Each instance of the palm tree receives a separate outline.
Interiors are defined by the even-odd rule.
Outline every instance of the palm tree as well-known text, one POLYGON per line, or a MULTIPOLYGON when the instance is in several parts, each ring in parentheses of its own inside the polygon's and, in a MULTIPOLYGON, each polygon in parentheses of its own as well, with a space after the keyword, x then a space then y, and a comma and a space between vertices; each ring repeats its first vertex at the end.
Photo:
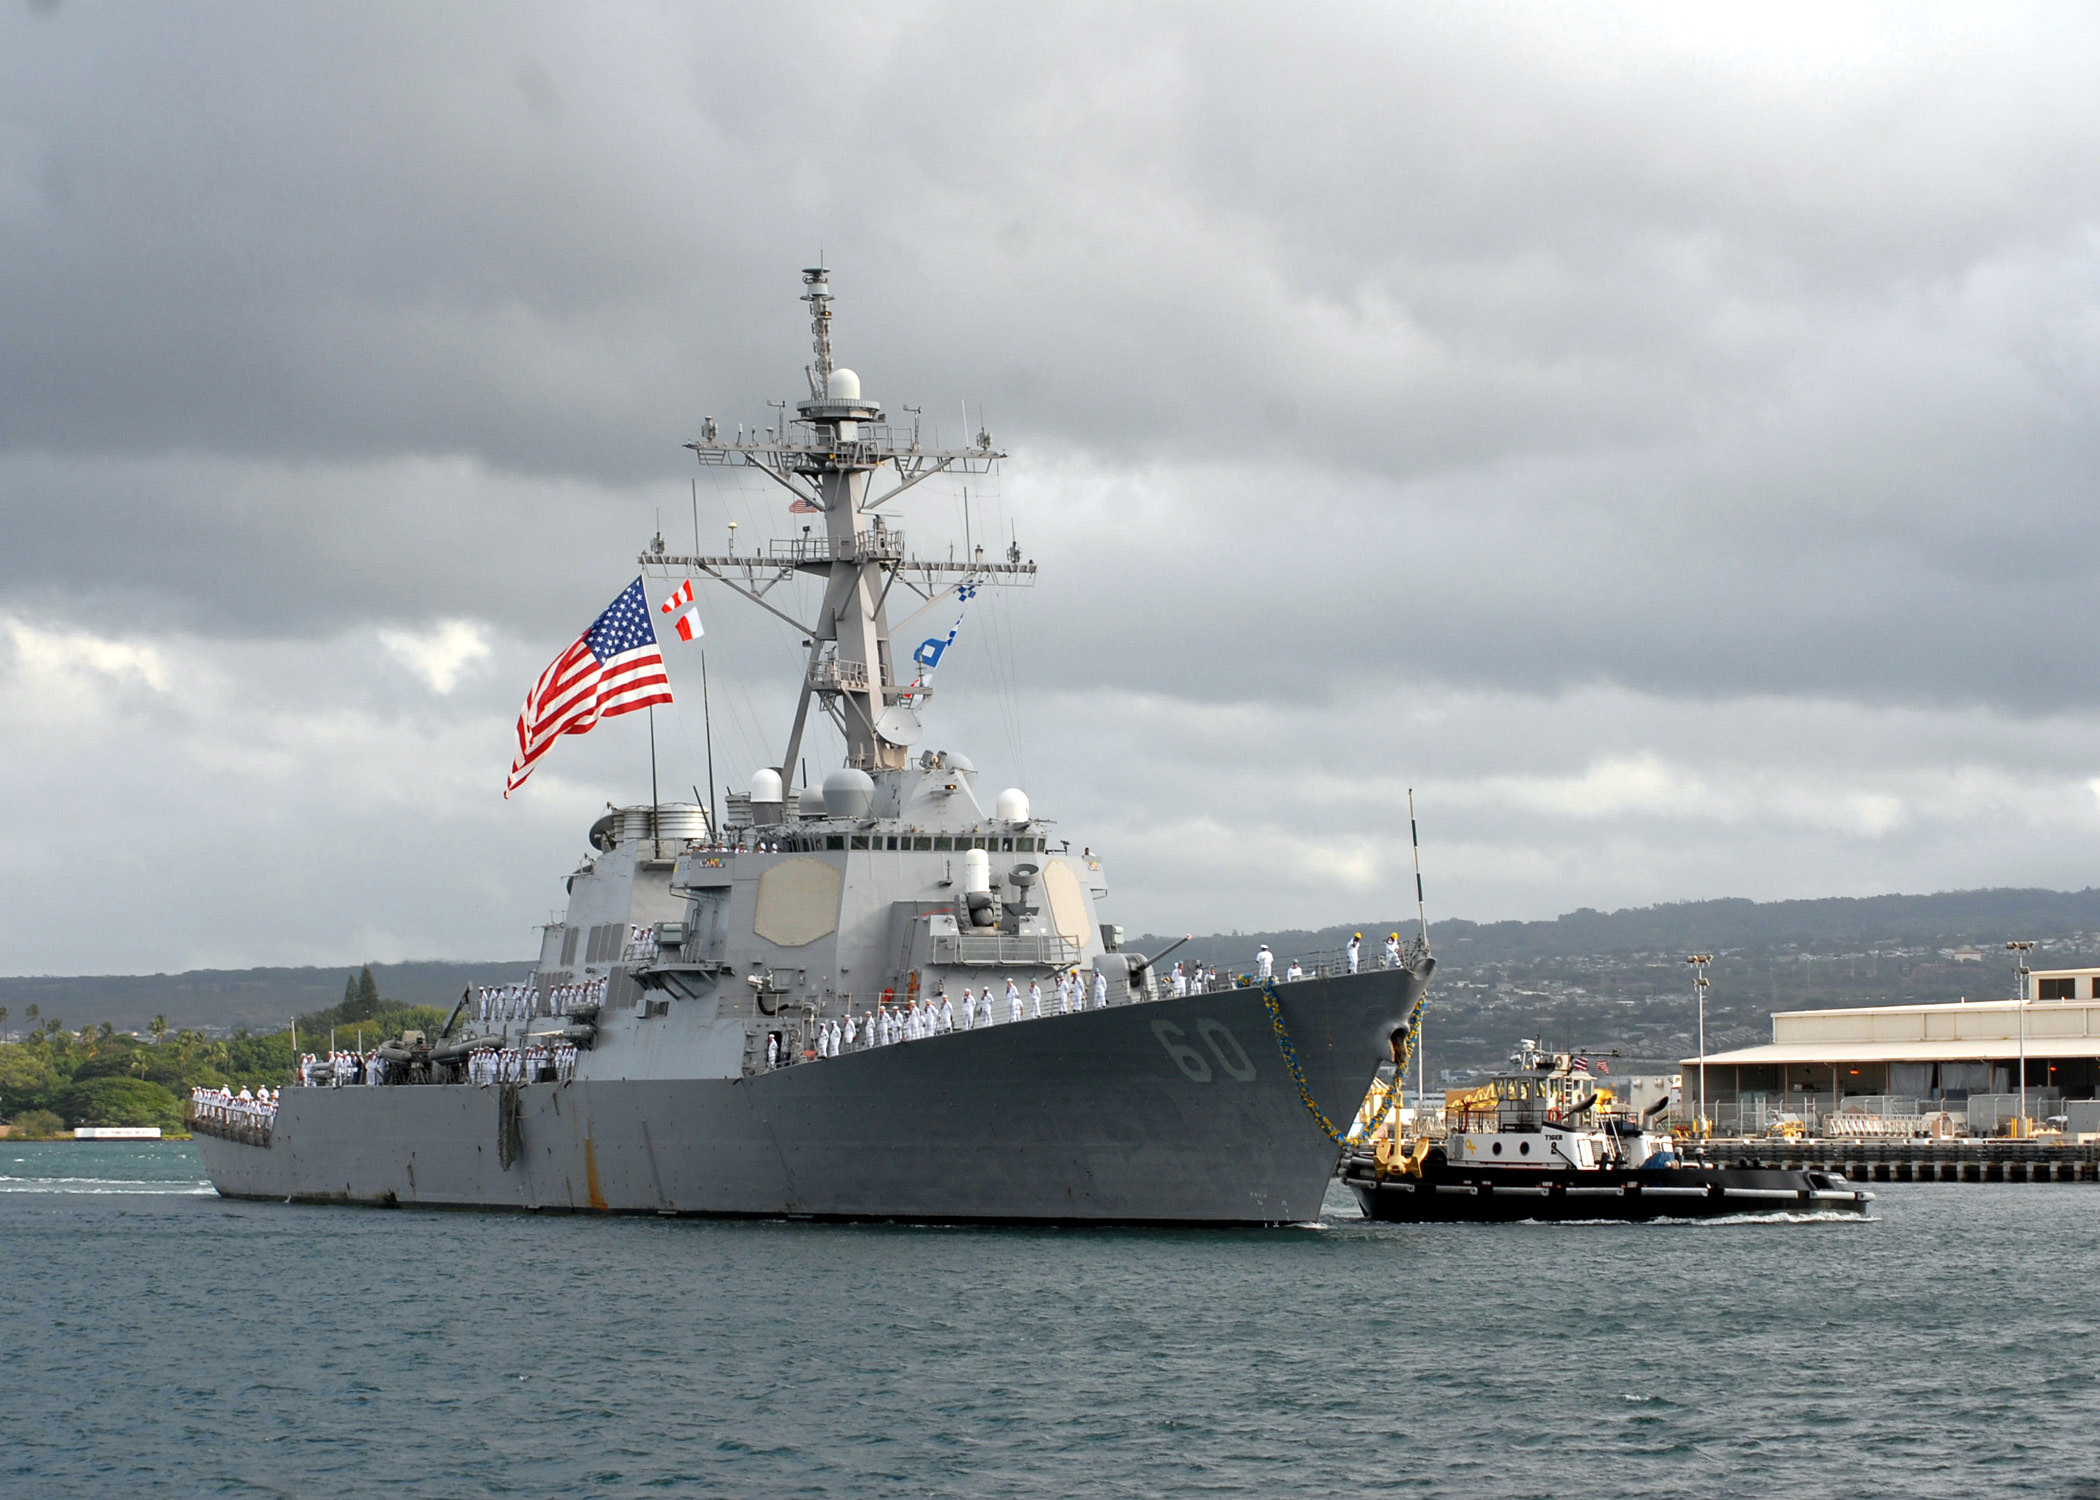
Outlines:
MULTIPOLYGON (((149 1023, 149 1030, 156 1046, 161 1044, 169 1028, 169 1024, 164 1014, 156 1014, 149 1023)), ((0 1021, 4 1021, 4 1010, 0 1010, 0 1021)))
POLYGON ((9 1014, 9 1008, 0 1005, 0 1043, 4 1043, 7 1037, 6 1024, 9 1014))

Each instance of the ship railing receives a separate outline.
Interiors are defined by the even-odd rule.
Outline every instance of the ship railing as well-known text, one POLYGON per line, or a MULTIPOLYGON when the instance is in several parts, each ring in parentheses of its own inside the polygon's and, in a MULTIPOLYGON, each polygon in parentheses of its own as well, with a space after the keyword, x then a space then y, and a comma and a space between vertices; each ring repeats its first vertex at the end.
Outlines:
POLYGON ((1058 933, 1045 934, 975 934, 936 938, 933 942, 932 961, 936 963, 981 966, 1023 966, 1065 968, 1076 966, 1081 958, 1081 948, 1058 933))
POLYGON ((869 681, 867 664, 859 661, 825 658, 814 663, 809 672, 809 685, 819 690, 867 691, 869 681))
POLYGON ((900 560, 904 554, 904 532, 885 528, 859 531, 849 540, 809 534, 797 537, 770 539, 767 543, 766 560, 786 564, 844 561, 862 559, 900 560))
MULTIPOLYGON (((1345 958, 1317 956, 1308 958, 1278 958, 1273 965, 1273 977, 1280 984, 1316 979, 1344 977, 1351 972, 1345 958), (1301 971, 1295 975, 1290 972, 1294 960, 1301 971)), ((1232 971, 1219 966, 1215 983, 1209 979, 1210 965, 1204 964, 1204 977, 1191 979, 1190 993, 1214 992, 1239 987, 1243 979, 1250 983, 1258 983, 1256 968, 1251 963, 1232 971)), ((1171 994, 1172 968, 1170 964, 1164 972, 1156 972, 1153 977, 1164 997, 1171 994)), ((1376 956, 1366 953, 1358 972, 1367 972, 1385 968, 1383 953, 1376 956)))

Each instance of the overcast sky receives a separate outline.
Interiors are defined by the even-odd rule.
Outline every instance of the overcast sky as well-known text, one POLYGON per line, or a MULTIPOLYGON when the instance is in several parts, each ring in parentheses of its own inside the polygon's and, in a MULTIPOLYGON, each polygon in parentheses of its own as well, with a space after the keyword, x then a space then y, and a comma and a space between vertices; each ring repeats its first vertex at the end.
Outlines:
MULTIPOLYGON (((2088 8, 1391 6, 110 6, 5 1, 0 48, 0 973, 528 955, 603 804, 648 798, 648 734, 636 717, 562 744, 519 797, 500 798, 518 703, 533 677, 627 582, 652 531, 689 545, 699 421, 762 423, 809 357, 798 272, 821 254, 833 269, 839 355, 897 418, 908 403, 947 441, 985 421, 1012 458, 971 493, 970 527, 1016 540, 1043 568, 1036 589, 981 596, 941 677, 930 731, 1104 856, 1127 928, 1202 931, 1391 918, 1411 902, 1405 792, 1416 788, 1432 913, 1485 919, 1728 895, 1763 898, 2093 882, 2100 817, 2100 87, 2100 17, 2088 8)), ((763 616, 705 594, 717 781, 735 786, 783 750, 795 643, 763 616)), ((761 480, 701 476, 697 519, 709 549, 799 524, 761 480)), ((678 706, 658 723, 664 786, 706 784, 698 648, 672 646, 678 706)), ((961 542, 961 496, 929 485, 898 519, 921 551, 961 542)))

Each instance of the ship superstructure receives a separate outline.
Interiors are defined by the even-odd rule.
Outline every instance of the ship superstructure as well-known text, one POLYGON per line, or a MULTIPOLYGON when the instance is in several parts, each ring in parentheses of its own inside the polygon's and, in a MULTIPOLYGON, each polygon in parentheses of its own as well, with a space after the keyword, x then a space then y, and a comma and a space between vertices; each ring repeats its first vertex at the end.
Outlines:
POLYGON ((814 332, 809 397, 772 431, 724 438, 710 418, 691 448, 703 465, 753 468, 784 490, 809 528, 743 553, 672 555, 658 537, 640 559, 651 574, 707 578, 794 627, 807 650, 784 755, 729 800, 719 828, 693 803, 612 808, 590 831, 591 854, 567 878, 566 916, 546 929, 534 979, 517 993, 466 997, 442 1033, 392 1044, 363 1086, 286 1089, 267 1132, 199 1129, 207 1167, 220 1191, 241 1196, 502 1207, 923 1219, 1277 1223, 1314 1218, 1338 1149, 1328 1110, 1355 1103, 1378 1064, 1401 1053, 1401 1031, 1434 967, 1425 950, 1387 968, 1170 997, 1100 908, 1110 889, 1100 859, 1057 833, 1017 787, 990 794, 967 756, 925 744, 931 684, 947 640, 934 633, 900 659, 894 641, 975 590, 1035 580, 1019 550, 934 560, 910 555, 890 510, 932 476, 984 473, 1003 456, 985 432, 959 450, 921 446, 833 362, 828 274, 803 275, 814 332), (844 755, 815 785, 796 785, 816 711, 838 730, 844 755), (822 583, 814 614, 795 610, 795 578, 822 583))

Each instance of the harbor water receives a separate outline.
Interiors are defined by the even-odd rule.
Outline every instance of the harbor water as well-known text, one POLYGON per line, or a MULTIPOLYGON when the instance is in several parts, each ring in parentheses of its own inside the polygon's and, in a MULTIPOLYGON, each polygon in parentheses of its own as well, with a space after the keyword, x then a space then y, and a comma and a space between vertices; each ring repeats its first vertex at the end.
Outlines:
POLYGON ((0 1143, 0 1238, 9 1284, 0 1306, 0 1494, 25 1496, 1218 1495, 1700 1496, 2100 1496, 2100 1320, 2091 1293, 2100 1189, 2084 1185, 1888 1185, 1867 1220, 1556 1226, 1371 1226, 1338 1189, 1319 1225, 1268 1232, 943 1229, 328 1209, 218 1200, 186 1143, 0 1143))

